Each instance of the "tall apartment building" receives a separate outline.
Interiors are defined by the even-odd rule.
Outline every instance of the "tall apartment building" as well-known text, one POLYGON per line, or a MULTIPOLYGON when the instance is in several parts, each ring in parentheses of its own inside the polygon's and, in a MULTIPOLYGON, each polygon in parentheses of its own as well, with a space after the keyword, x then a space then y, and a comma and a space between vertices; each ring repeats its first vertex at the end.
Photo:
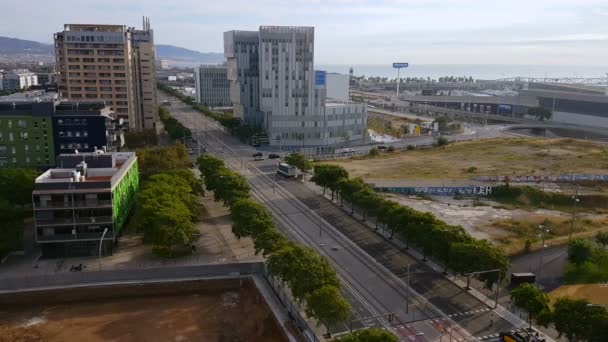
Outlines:
POLYGON ((228 71, 226 66, 220 65, 215 66, 213 65, 202 65, 194 69, 195 73, 195 89, 196 87, 195 99, 197 103, 210 107, 226 107, 231 106, 230 95, 230 82, 227 76, 228 71))
POLYGON ((113 113, 103 102, 91 103, 49 101, 45 102, 30 101, 10 102, 0 102, 0 167, 24 167, 43 168, 55 166, 55 157, 63 153, 86 152, 93 152, 97 150, 115 151, 124 145, 121 119, 112 118, 113 113))
POLYGON ((36 179, 32 196, 36 235, 36 241, 40 245, 44 256, 54 257, 98 255, 100 246, 103 254, 111 253, 115 240, 119 235, 134 203, 135 195, 139 188, 139 183, 137 157, 134 152, 123 152, 121 153, 99 153, 63 154, 58 157, 58 168, 48 170, 36 179))
POLYGON ((228 77, 231 82, 231 96, 236 114, 249 124, 253 123, 265 129, 268 134, 271 145, 312 146, 321 146, 365 139, 367 120, 367 105, 341 102, 326 103, 326 73, 314 71, 314 27, 261 26, 259 31, 230 31, 224 33, 224 49, 228 62, 228 77))
POLYGON ((137 30, 121 25, 103 25, 69 24, 64 25, 64 31, 55 34, 56 63, 58 72, 58 87, 61 98, 73 101, 105 101, 118 116, 126 121, 130 130, 138 131, 148 128, 155 128, 158 119, 156 97, 154 34, 145 18, 143 30, 137 30))

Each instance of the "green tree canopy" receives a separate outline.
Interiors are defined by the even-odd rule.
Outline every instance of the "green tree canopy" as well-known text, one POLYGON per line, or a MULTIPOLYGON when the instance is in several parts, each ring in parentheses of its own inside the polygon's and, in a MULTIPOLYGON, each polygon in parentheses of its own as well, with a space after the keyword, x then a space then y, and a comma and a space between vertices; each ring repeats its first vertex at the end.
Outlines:
POLYGON ((254 240, 254 245, 255 253, 259 255, 260 251, 265 258, 272 253, 286 246, 290 242, 284 236, 275 229, 268 229, 263 231, 256 236, 254 240))
POLYGON ((608 313, 605 308, 596 306, 589 306, 589 302, 585 300, 579 300, 567 298, 558 298, 555 303, 551 319, 560 336, 565 335, 571 341, 591 341, 600 337, 605 331, 603 327, 608 326, 608 313))
POLYGON ((225 206, 230 206, 239 200, 248 197, 250 188, 245 178, 238 174, 224 167, 219 170, 216 174, 209 178, 205 177, 205 182, 208 190, 214 191, 214 199, 217 201, 222 201, 225 206))
POLYGON ((335 271, 326 259, 317 254, 310 248, 290 243, 271 254, 268 260, 268 265, 271 272, 281 280, 289 285, 295 298, 300 301, 304 300, 306 296, 325 285, 333 286, 339 288, 339 280, 335 271))
POLYGON ((164 172, 169 170, 186 168, 190 167, 191 163, 186 147, 183 144, 179 143, 174 145, 168 146, 140 149, 136 151, 138 159, 138 165, 140 174, 143 180, 154 174, 164 172))
POLYGON ((4 199, 0 199, 0 257, 4 256, 5 254, 18 248, 19 246, 23 231, 23 219, 21 210, 17 208, 10 202, 4 199))
POLYGON ((303 154, 299 153, 292 153, 288 155, 284 159, 287 164, 288 164, 296 167, 302 171, 306 172, 307 171, 311 169, 311 164, 310 162, 303 154))
POLYGON ((582 239, 574 239, 569 242, 568 247, 568 261, 569 261, 578 266, 582 265, 590 259, 593 253, 594 247, 590 241, 582 239))
POLYGON ((539 315, 543 312, 549 310, 549 297, 539 288, 532 284, 524 283, 511 291, 511 296, 514 304, 521 309, 527 312, 529 316, 530 328, 531 326, 531 320, 539 315))
POLYGON ((325 285, 312 292, 306 299, 306 312, 309 317, 313 317, 326 326, 329 332, 329 327, 333 325, 347 320, 351 314, 351 305, 342 297, 338 288, 330 285, 325 285))
POLYGON ((314 167, 314 175, 310 180, 320 186, 324 189, 329 188, 332 192, 332 200, 337 189, 338 181, 343 178, 348 178, 348 172, 342 167, 337 165, 327 164, 319 164, 314 167))
POLYGON ((241 199, 234 203, 231 208, 231 215, 233 223, 232 227, 232 231, 237 238, 250 236, 255 239, 262 233, 268 230, 274 229, 274 225, 271 214, 265 207, 254 201, 249 199, 241 199))
POLYGON ((39 172, 33 169, 25 168, 0 168, 0 199, 4 199, 6 200, 14 205, 26 205, 32 203, 32 192, 34 188, 35 180, 39 175, 39 172))
POLYGON ((345 177, 338 180, 337 185, 337 191, 341 198, 346 199, 351 205, 351 212, 354 212, 354 207, 355 203, 354 198, 356 193, 365 189, 369 186, 364 182, 362 178, 356 177, 358 178, 347 178, 345 177))
POLYGON ((602 246, 604 249, 608 243, 608 231, 604 231, 602 232, 598 232, 595 237, 596 242, 602 246))
POLYGON ((197 161, 199 165, 199 169, 202 175, 206 178, 210 177, 216 173, 221 169, 225 167, 224 162, 220 159, 213 156, 205 153, 199 157, 197 161))

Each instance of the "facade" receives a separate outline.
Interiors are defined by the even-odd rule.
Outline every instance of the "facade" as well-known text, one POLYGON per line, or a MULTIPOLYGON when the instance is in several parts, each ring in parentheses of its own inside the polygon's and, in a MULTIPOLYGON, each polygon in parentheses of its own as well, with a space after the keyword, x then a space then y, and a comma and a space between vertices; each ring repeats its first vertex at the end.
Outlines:
POLYGON ((102 103, 79 103, 61 102, 56 105, 52 118, 53 124, 53 131, 55 150, 55 155, 79 152, 94 152, 98 150, 110 152, 118 151, 124 145, 123 124, 122 119, 114 119, 112 111, 102 103))
POLYGON ((235 116, 240 118, 246 123, 255 126, 263 126, 263 117, 260 110, 259 75, 259 33, 256 31, 229 31, 224 33, 224 54, 227 59, 228 77, 230 84, 230 99, 233 105, 233 112, 235 116))
POLYGON ((112 116, 113 112, 102 103, 76 103, 53 101, 41 102, 21 101, 0 102, 0 167, 24 167, 43 168, 55 166, 55 157, 62 153, 72 153, 76 151, 92 152, 98 149, 109 151, 118 150, 124 143, 122 132, 122 123, 120 119, 115 120, 112 116))
POLYGON ((334 73, 326 73, 326 94, 327 98, 340 101, 349 101, 349 87, 350 77, 349 75, 334 73))
POLYGON ((137 157, 134 152, 125 152, 121 153, 102 153, 62 154, 57 158, 58 168, 50 169, 37 178, 32 195, 37 244, 41 246, 43 256, 56 257, 98 255, 101 242, 102 254, 111 253, 116 239, 120 234, 129 213, 134 203, 135 195, 139 188, 137 157))
POLYGON ((0 167, 31 167, 40 168, 53 166, 55 161, 54 142, 52 122, 52 103, 10 103, 0 102, 0 167))
POLYGON ((210 107, 227 107, 232 105, 230 98, 230 83, 227 76, 227 66, 201 66, 195 69, 195 85, 196 89, 195 98, 197 103, 210 107))
POLYGON ((36 74, 38 82, 39 85, 43 85, 56 84, 57 82, 57 73, 40 73, 36 74))
POLYGON ((24 89, 30 88, 32 86, 38 85, 38 78, 36 74, 26 69, 17 69, 6 72, 3 76, 2 79, 2 90, 9 91, 24 89))
POLYGON ((103 101, 121 118, 127 122, 130 130, 139 131, 146 128, 153 128, 158 120, 156 109, 155 57, 152 31, 147 20, 144 20, 144 30, 137 30, 121 25, 92 25, 66 24, 63 31, 55 34, 56 63, 59 75, 58 80, 58 88, 61 97, 73 101, 103 101))
POLYGON ((366 105, 359 105, 346 102, 335 102, 330 105, 326 103, 327 82, 325 72, 314 72, 314 27, 261 26, 259 31, 230 31, 224 33, 224 47, 225 55, 228 59, 228 78, 231 83, 231 97, 234 107, 234 113, 247 123, 256 125, 266 130, 271 145, 300 146, 322 146, 347 141, 363 140, 366 134, 367 120, 367 112, 366 105))

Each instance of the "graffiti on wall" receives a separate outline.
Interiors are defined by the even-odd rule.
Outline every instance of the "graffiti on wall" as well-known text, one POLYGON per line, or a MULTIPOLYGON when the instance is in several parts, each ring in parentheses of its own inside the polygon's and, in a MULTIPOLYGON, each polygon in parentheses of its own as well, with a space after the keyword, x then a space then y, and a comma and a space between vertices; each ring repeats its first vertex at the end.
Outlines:
POLYGON ((544 182, 563 183, 590 182, 608 182, 608 175, 580 174, 570 174, 568 175, 551 176, 549 175, 527 175, 505 176, 481 176, 471 178, 474 180, 492 182, 527 183, 540 183, 544 182))
POLYGON ((466 196, 489 196, 492 192, 492 186, 468 186, 466 187, 376 187, 375 189, 378 191, 412 195, 417 194, 423 194, 433 196, 453 196, 457 195, 466 196))

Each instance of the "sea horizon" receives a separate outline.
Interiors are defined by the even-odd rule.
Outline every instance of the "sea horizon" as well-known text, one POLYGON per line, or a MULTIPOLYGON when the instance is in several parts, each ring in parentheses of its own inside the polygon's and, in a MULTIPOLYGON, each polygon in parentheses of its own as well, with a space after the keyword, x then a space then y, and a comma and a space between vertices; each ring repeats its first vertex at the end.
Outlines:
MULTIPOLYGON (((592 65, 556 65, 492 64, 410 64, 408 68, 401 69, 400 74, 402 78, 412 77, 436 79, 440 77, 449 76, 457 77, 461 76, 472 77, 476 79, 492 80, 516 77, 549 78, 600 78, 605 79, 608 71, 608 66, 592 65)), ((386 65, 376 64, 355 64, 351 65, 329 64, 315 64, 315 69, 347 74, 352 66, 354 76, 380 77, 397 78, 397 70, 392 68, 391 64, 386 65)))

